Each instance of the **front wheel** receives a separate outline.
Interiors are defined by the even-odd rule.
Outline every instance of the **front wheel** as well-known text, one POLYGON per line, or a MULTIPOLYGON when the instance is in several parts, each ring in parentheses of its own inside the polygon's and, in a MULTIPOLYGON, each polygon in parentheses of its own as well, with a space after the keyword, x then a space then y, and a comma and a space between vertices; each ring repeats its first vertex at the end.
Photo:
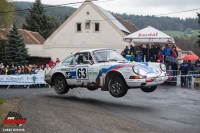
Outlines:
POLYGON ((69 88, 64 77, 62 76, 57 76, 56 78, 55 76, 54 85, 55 86, 54 89, 57 94, 64 94, 68 92, 69 90, 69 88))
POLYGON ((149 87, 145 87, 141 88, 142 91, 148 93, 152 92, 156 90, 157 86, 153 86, 149 87))
POLYGON ((108 84, 108 88, 110 93, 113 97, 119 98, 117 97, 122 97, 127 94, 128 89, 126 85, 124 80, 119 77, 114 77, 110 79, 108 84))

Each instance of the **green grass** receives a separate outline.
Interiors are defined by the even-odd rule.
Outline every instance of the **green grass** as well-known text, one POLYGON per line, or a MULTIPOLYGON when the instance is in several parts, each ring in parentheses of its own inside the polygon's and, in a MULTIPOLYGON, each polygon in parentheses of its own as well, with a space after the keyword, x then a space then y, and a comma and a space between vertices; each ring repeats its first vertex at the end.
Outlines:
MULTIPOLYGON (((184 36, 184 32, 179 31, 165 30, 167 31, 162 31, 165 33, 171 36, 171 37, 175 37, 178 36, 179 37, 184 36)), ((200 33, 197 32, 200 31, 200 30, 193 30, 193 34, 187 34, 188 37, 193 36, 193 35, 196 36, 200 33)))
POLYGON ((0 104, 1 106, 4 102, 4 99, 0 98, 0 104))

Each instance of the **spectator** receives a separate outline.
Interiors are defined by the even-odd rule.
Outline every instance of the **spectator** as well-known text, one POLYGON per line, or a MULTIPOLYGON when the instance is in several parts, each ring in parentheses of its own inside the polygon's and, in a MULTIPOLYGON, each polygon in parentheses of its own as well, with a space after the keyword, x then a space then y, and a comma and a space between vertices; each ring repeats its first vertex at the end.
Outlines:
POLYGON ((130 60, 131 62, 135 61, 135 57, 133 53, 134 52, 131 52, 131 56, 130 60))
POLYGON ((134 48, 131 44, 130 47, 130 53, 134 53, 134 48))
POLYGON ((14 75, 15 74, 14 67, 13 65, 10 70, 10 75, 14 75))
POLYGON ((28 66, 28 72, 31 72, 32 68, 32 65, 30 63, 28 66))
POLYGON ((123 50, 121 54, 125 59, 126 57, 126 56, 123 50))
POLYGON ((158 52, 158 61, 159 59, 162 64, 163 62, 164 58, 163 60, 163 54, 160 52, 158 52))
POLYGON ((125 55, 129 54, 128 53, 128 51, 130 51, 127 45, 124 50, 125 55))
POLYGON ((150 54, 151 52, 151 56, 153 60, 153 62, 155 62, 157 58, 157 53, 158 53, 157 49, 155 45, 153 45, 150 51, 151 51, 150 54))
POLYGON ((178 56, 178 50, 177 52, 176 47, 174 47, 174 51, 176 52, 176 59, 178 56))
POLYGON ((131 55, 129 50, 128 53, 126 55, 126 60, 130 61, 131 59, 131 55))
POLYGON ((10 72, 8 64, 5 69, 5 75, 9 75, 10 73, 8 72, 10 72))
POLYGON ((41 69, 44 70, 44 65, 41 65, 41 69))
POLYGON ((19 65, 17 70, 18 74, 22 73, 21 72, 21 67, 19 65))
POLYGON ((32 68, 30 72, 28 73, 31 74, 37 74, 35 72, 35 68, 32 68))
POLYGON ((184 65, 184 63, 182 63, 179 69, 181 72, 181 86, 185 86, 186 84, 186 76, 182 76, 185 75, 187 74, 187 69, 184 65))
POLYGON ((53 69, 55 66, 55 64, 54 64, 49 68, 53 69))
POLYGON ((38 74, 44 74, 44 71, 42 70, 40 66, 39 66, 37 70, 35 70, 35 73, 38 74))
POLYGON ((0 65, 0 75, 2 75, 3 69, 0 65))
MULTIPOLYGON (((194 71, 194 69, 193 64, 192 66, 190 59, 188 62, 187 70, 187 74, 191 74, 188 72, 194 71)), ((188 87, 191 87, 192 77, 191 76, 187 76, 188 82, 188 87)))
POLYGON ((49 63, 49 67, 51 67, 56 64, 55 63, 52 58, 49 63))
POLYGON ((46 66, 44 69, 44 74, 48 74, 46 73, 50 72, 51 69, 47 63, 46 66))
POLYGON ((27 65, 25 65, 24 72, 24 74, 29 74, 29 70, 27 65))
POLYGON ((60 61, 58 57, 56 60, 56 64, 58 64, 60 61))
POLYGON ((21 73, 19 74, 25 74, 24 69, 25 69, 23 65, 21 68, 21 73))
POLYGON ((170 56, 172 54, 170 52, 171 50, 169 46, 171 45, 169 44, 168 46, 167 43, 164 49, 164 61, 166 58, 166 56, 170 56))
POLYGON ((177 58, 177 54, 176 53, 175 48, 172 48, 172 55, 170 55, 174 58, 177 58))
POLYGON ((18 68, 16 67, 14 67, 14 75, 17 75, 18 73, 18 68))
POLYGON ((196 59, 195 65, 196 67, 200 67, 200 57, 197 61, 196 59))
POLYGON ((143 55, 143 53, 139 46, 138 45, 135 51, 135 53, 136 57, 140 57, 140 59, 143 55))

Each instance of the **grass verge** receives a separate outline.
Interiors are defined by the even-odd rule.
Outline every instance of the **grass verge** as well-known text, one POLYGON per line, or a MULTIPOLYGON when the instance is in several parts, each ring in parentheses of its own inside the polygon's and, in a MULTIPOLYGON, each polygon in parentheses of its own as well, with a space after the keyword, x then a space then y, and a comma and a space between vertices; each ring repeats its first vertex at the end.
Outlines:
POLYGON ((0 98, 0 125, 1 125, 3 121, 6 117, 9 112, 9 111, 16 112, 18 111, 18 106, 20 102, 20 99, 4 99, 0 98))

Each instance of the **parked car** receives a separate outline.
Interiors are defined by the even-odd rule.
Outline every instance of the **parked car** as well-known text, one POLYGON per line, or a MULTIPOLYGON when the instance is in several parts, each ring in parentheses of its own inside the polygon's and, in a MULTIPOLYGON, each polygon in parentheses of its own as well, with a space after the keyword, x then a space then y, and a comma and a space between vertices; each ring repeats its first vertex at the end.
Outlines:
POLYGON ((54 87, 55 92, 59 94, 64 94, 68 92, 70 88, 72 89, 76 87, 86 88, 91 91, 96 90, 100 87, 102 91, 109 91, 113 97, 122 97, 127 94, 128 89, 137 88, 141 88, 142 91, 147 92, 152 92, 156 89, 158 84, 159 85, 169 78, 166 73, 166 69, 165 65, 161 63, 143 62, 139 63, 126 61, 126 59, 114 50, 110 49, 95 49, 91 50, 86 50, 72 54, 63 60, 52 69, 49 73, 45 74, 45 81, 49 84, 54 87))

